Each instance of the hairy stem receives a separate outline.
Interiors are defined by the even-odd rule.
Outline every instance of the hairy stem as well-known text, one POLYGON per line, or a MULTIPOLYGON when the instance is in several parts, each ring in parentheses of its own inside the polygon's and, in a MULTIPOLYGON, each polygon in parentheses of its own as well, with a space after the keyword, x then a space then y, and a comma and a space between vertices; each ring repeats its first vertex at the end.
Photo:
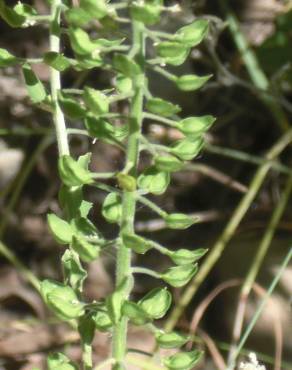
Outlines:
MULTIPOLYGON (((53 68, 50 68, 50 74, 51 96, 54 107, 53 117, 54 121, 57 139, 59 154, 61 155, 65 155, 69 154, 69 148, 65 121, 63 113, 59 105, 58 100, 58 91, 61 90, 61 79, 60 72, 53 68)), ((50 27, 50 51, 60 53, 60 37, 61 33, 60 20, 60 13, 62 4, 62 0, 51 0, 51 11, 52 19, 50 27)))
MULTIPOLYGON (((133 177, 137 178, 137 166, 139 158, 139 142, 143 117, 143 109, 144 73, 134 78, 134 94, 131 100, 131 105, 129 123, 129 134, 127 147, 125 168, 130 168, 129 173, 133 177)), ((115 327, 113 334, 113 357, 116 361, 115 368, 121 368, 125 358, 126 353, 127 331, 127 317, 122 317, 115 327)), ((130 233, 134 231, 134 225, 136 205, 136 197, 135 192, 124 191, 122 202, 122 215, 120 233, 122 234, 125 232, 130 233)), ((131 275, 131 251, 120 243, 117 255, 116 270, 116 286, 118 286, 123 280, 131 275)), ((143 31, 144 27, 142 23, 133 21, 132 25, 133 31, 133 47, 130 53, 140 65, 144 71, 144 52, 145 44, 143 31)), ((124 298, 127 299, 129 292, 126 293, 124 298)))

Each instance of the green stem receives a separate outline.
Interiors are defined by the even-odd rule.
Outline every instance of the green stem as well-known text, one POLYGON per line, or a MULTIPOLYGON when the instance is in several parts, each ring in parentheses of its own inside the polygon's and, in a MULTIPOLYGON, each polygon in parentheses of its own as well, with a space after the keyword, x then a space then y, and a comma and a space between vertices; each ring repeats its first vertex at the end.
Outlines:
MULTIPOLYGON (((208 152, 216 154, 234 159, 245 162, 247 162, 258 165, 261 165, 267 162, 267 159, 259 156, 249 154, 241 151, 228 148, 214 145, 213 144, 205 143, 204 149, 208 152)), ((271 167, 276 170, 283 173, 290 174, 292 172, 290 168, 284 165, 273 160, 270 161, 271 167)))
MULTIPOLYGON (((126 154, 126 159, 125 168, 131 168, 129 174, 136 178, 137 176, 137 167, 139 159, 139 142, 143 118, 143 102, 145 77, 143 72, 133 80, 134 84, 134 94, 131 100, 131 104, 129 122, 129 133, 126 154)), ((113 357, 116 361, 115 368, 122 368, 126 354, 127 330, 127 317, 122 317, 120 321, 115 325, 113 333, 113 350, 112 348, 113 357)), ((134 232, 134 225, 136 206, 136 197, 135 192, 130 192, 124 191, 122 199, 122 214, 120 231, 121 235, 125 232, 131 233, 134 232)), ((131 54, 144 71, 144 58, 145 50, 144 27, 142 23, 132 20, 133 38, 133 46, 131 54)), ((131 251, 120 243, 117 255, 116 268, 116 287, 126 278, 131 275, 131 251)), ((130 292, 126 292, 124 299, 127 299, 130 292)))
POLYGON ((40 290, 40 283, 38 279, 18 258, 9 248, 9 247, 5 245, 1 240, 0 242, 0 254, 4 256, 17 270, 18 272, 22 274, 25 279, 38 291, 40 290))
POLYGON ((273 213, 269 223, 258 248, 256 255, 253 259, 252 264, 248 272, 241 289, 239 302, 238 304, 234 322, 233 337, 233 343, 230 348, 229 360, 229 364, 231 364, 234 354, 236 350, 236 344, 240 336, 242 328, 247 300, 251 290, 253 286, 260 268, 270 246, 280 220, 285 210, 291 194, 292 188, 292 176, 289 177, 286 183, 286 186, 280 199, 273 213))
MULTIPOLYGON (((50 68, 50 74, 51 96, 54 107, 53 117, 55 126, 57 140, 58 144, 58 148, 60 156, 65 155, 69 155, 69 148, 67 136, 66 126, 64 116, 60 107, 58 100, 58 91, 61 90, 61 81, 60 72, 53 68, 50 68)), ((61 33, 60 20, 60 13, 62 4, 62 0, 51 0, 51 11, 52 19, 50 27, 50 51, 60 53, 60 37, 61 33)))
POLYGON ((141 267, 137 267, 135 266, 131 268, 132 273, 137 274, 144 274, 153 277, 157 279, 160 279, 160 275, 156 272, 147 268, 141 267))
MULTIPOLYGON (((183 293, 179 302, 170 315, 165 326, 165 330, 169 331, 173 329, 185 308, 190 302, 201 284, 206 278, 209 273, 222 254, 226 246, 232 237, 238 226, 245 215, 256 196, 267 174, 271 167, 271 162, 265 162, 256 172, 252 180, 248 191, 244 196, 234 212, 221 235, 204 261, 198 273, 183 293)), ((292 139, 292 129, 280 138, 280 139, 269 151, 266 157, 269 161, 277 157, 282 152, 285 147, 291 143, 292 139)))
POLYGON ((15 183, 15 187, 8 204, 3 213, 0 224, 0 237, 1 239, 5 231, 6 226, 12 211, 16 205, 25 183, 29 176, 36 162, 39 158, 41 154, 47 147, 52 141, 52 137, 46 135, 41 141, 32 155, 27 162, 22 168, 17 177, 15 183))
POLYGON ((83 369, 86 370, 92 370, 92 365, 93 367, 92 360, 92 345, 87 343, 82 343, 82 351, 83 369))
MULTIPOLYGON (((264 73, 254 52, 249 45, 244 35, 241 31, 238 20, 235 15, 231 10, 226 0, 221 0, 220 3, 222 8, 225 12, 230 32, 237 47, 245 64, 247 70, 253 83, 257 88, 268 92, 270 84, 268 79, 264 73)), ((286 116, 280 105, 272 99, 266 94, 262 93, 260 96, 261 99, 273 115, 276 121, 283 132, 287 131, 290 126, 286 116)))
POLYGON ((151 119, 155 121, 161 122, 172 127, 175 127, 176 129, 178 122, 174 121, 175 120, 168 119, 164 117, 159 116, 155 114, 149 113, 144 113, 143 116, 144 118, 151 119))

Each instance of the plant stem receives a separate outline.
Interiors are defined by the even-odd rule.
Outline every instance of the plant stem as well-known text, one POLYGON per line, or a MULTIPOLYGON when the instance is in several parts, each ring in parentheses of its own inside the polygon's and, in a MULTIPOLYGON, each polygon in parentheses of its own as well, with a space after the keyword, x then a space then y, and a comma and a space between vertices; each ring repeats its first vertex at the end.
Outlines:
POLYGON ((254 327, 264 308, 274 290, 280 279, 285 269, 288 265, 292 256, 292 248, 291 246, 277 274, 273 280, 264 298, 261 302, 258 308, 252 318, 252 319, 243 335, 239 344, 237 347, 235 352, 231 361, 231 363, 227 370, 230 370, 234 368, 236 360, 248 337, 254 327))
POLYGON ((40 290, 40 283, 38 279, 33 273, 33 272, 26 267, 10 249, 10 248, 1 241, 0 242, 0 254, 2 255, 16 268, 19 273, 21 273, 24 278, 38 291, 40 290))
MULTIPOLYGON (((53 117, 55 126, 57 140, 59 153, 60 156, 65 155, 69 155, 69 148, 67 136, 66 126, 64 116, 58 102, 58 91, 61 90, 61 79, 60 72, 53 68, 50 68, 50 74, 51 96, 54 107, 53 117)), ((60 37, 61 33, 60 20, 60 13, 62 4, 62 0, 51 0, 51 13, 52 19, 50 27, 50 51, 60 53, 60 37)))
POLYGON ((165 124, 176 128, 178 122, 175 121, 164 117, 162 117, 158 115, 150 113, 144 113, 143 116, 148 119, 153 119, 151 120, 162 122, 160 123, 165 123, 165 124))
MULTIPOLYGON (((231 158, 235 160, 237 160, 247 162, 258 165, 264 164, 267 160, 267 159, 259 156, 253 155, 237 150, 225 147, 217 146, 212 144, 206 143, 204 147, 204 149, 208 152, 212 153, 231 158)), ((292 172, 290 168, 274 160, 270 161, 272 168, 280 172, 287 174, 291 174, 291 172, 292 172)))
POLYGON ((290 197, 292 189, 292 176, 289 176, 285 188, 279 201, 272 215, 269 223, 258 248, 256 255, 253 259, 252 264, 248 272, 241 289, 239 301, 236 312, 234 323, 232 344, 230 348, 228 365, 229 364, 230 366, 236 349, 236 344, 240 337, 241 332, 244 318, 247 301, 249 295, 254 283, 259 270, 271 244, 274 235, 280 220, 286 207, 290 197))
POLYGON ((140 274, 144 274, 155 278, 158 279, 160 279, 160 275, 156 272, 147 268, 141 267, 137 267, 135 266, 131 268, 132 273, 140 274))
POLYGON ((22 168, 19 173, 16 179, 15 183, 15 187, 7 205, 4 210, 3 215, 0 222, 0 239, 3 236, 10 216, 13 210, 16 205, 23 188, 36 162, 39 158, 42 153, 48 146, 52 141, 52 136, 45 136, 40 142, 35 151, 28 160, 22 168))
MULTIPOLYGON (((249 45, 244 35, 240 29, 239 23, 235 15, 231 10, 226 0, 220 0, 221 7, 225 11, 228 24, 230 32, 237 47, 245 64, 247 70, 253 83, 257 88, 268 92, 270 84, 268 79, 264 73, 254 52, 249 45)), ((288 130, 290 126, 286 116, 280 105, 272 99, 266 94, 262 93, 260 96, 261 99, 273 115, 279 126, 282 131, 284 132, 288 130)))
POLYGON ((91 344, 85 343, 83 343, 82 346, 82 351, 83 369, 86 370, 92 370, 92 365, 93 367, 92 360, 92 348, 91 344))
MULTIPOLYGON (((143 118, 143 103, 145 78, 144 73, 133 78, 134 88, 134 94, 131 100, 131 104, 129 122, 129 133, 126 154, 126 159, 125 168, 131 168, 129 174, 136 178, 137 176, 137 166, 139 159, 139 148, 140 136, 143 118)), ((127 331, 127 318, 123 316, 114 328, 113 335, 113 357, 116 361, 114 367, 118 369, 123 365, 126 353, 127 331)), ((134 225, 136 206, 136 196, 135 192, 130 192, 124 191, 122 199, 122 216, 121 221, 120 234, 126 232, 131 234, 134 230, 134 225)), ((133 51, 132 56, 144 71, 144 66, 145 41, 144 38, 144 26, 142 23, 132 20, 133 38, 133 51)), ((131 251, 120 243, 117 255, 116 270, 116 286, 118 286, 123 280, 131 275, 131 251)), ((124 297, 126 300, 130 292, 127 292, 124 297)))
MULTIPOLYGON (((267 162, 259 167, 252 180, 248 191, 244 196, 234 212, 218 240, 213 247, 210 253, 208 254, 199 271, 190 284, 185 290, 182 295, 178 305, 174 309, 170 315, 165 326, 165 330, 169 331, 173 329, 182 313, 193 297, 201 284, 205 279, 223 252, 228 242, 229 242, 241 221, 247 212, 251 204, 255 198, 267 174, 271 167, 271 162, 267 162)), ((269 161, 277 157, 285 147, 291 143, 292 139, 292 129, 280 138, 280 139, 269 151, 266 157, 269 161)))

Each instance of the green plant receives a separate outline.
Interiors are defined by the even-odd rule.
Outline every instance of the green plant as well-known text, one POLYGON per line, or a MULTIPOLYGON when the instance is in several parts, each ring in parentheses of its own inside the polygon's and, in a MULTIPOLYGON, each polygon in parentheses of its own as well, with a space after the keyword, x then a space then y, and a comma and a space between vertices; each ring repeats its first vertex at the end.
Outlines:
MULTIPOLYGON (((50 24, 50 50, 39 59, 26 59, 15 56, 6 50, 0 48, 0 67, 21 65, 29 96, 34 104, 52 113, 59 151, 58 169, 62 184, 59 194, 62 215, 48 214, 49 228, 58 243, 67 246, 62 258, 64 282, 46 280, 40 283, 40 292, 45 302, 57 317, 70 323, 78 329, 82 343, 83 369, 88 370, 93 369, 91 346, 95 330, 112 332, 112 362, 115 370, 124 368, 127 345, 127 325, 129 320, 135 325, 147 325, 154 333, 157 345, 163 348, 180 348, 190 339, 178 333, 165 333, 153 325, 154 320, 162 318, 171 306, 171 293, 164 287, 153 289, 137 302, 132 301, 130 296, 134 283, 134 275, 138 273, 149 274, 174 287, 185 286, 198 271, 197 261, 207 252, 202 249, 193 250, 181 249, 172 251, 153 241, 137 235, 134 226, 137 202, 143 203, 161 216, 170 229, 186 229, 197 221, 182 213, 168 214, 144 196, 148 194, 158 195, 164 193, 169 185, 171 173, 183 169, 186 162, 195 158, 203 148, 204 134, 215 121, 211 116, 179 118, 180 106, 152 95, 148 88, 147 72, 150 68, 171 80, 181 91, 195 91, 204 85, 211 76, 201 77, 193 74, 180 76, 167 72, 164 67, 168 65, 179 66, 186 60, 191 49, 202 41, 208 30, 208 20, 199 19, 181 28, 174 35, 152 30, 151 26, 159 22, 162 13, 179 9, 164 7, 162 0, 131 2, 107 3, 102 0, 81 0, 78 7, 72 6, 69 1, 50 0, 51 15, 41 16, 30 6, 19 3, 13 8, 6 5, 4 1, 0 0, 0 15, 11 27, 26 27, 43 22, 50 24), (102 208, 102 214, 107 221, 119 225, 119 234, 114 243, 117 249, 116 270, 116 286, 113 293, 100 302, 86 302, 83 293, 83 284, 87 274, 84 265, 98 258, 113 241, 107 241, 88 216, 93 204, 84 199, 83 190, 84 186, 91 186, 107 192, 102 208), (89 168, 91 154, 87 153, 76 159, 70 154, 68 137, 70 133, 83 134, 115 146, 125 154, 124 169, 115 173, 93 173, 89 168), (115 76, 113 84, 109 89, 101 91, 86 85, 82 90, 61 88, 61 73, 70 68, 85 74, 93 68, 103 69, 115 76), (142 124, 150 119, 177 129, 183 137, 169 146, 151 143, 142 131, 142 124), (152 248, 169 257, 174 265, 161 273, 144 268, 131 266, 131 253, 143 254, 152 248), (35 63, 44 63, 50 67, 50 94, 36 75, 31 65, 35 63), (113 112, 111 104, 119 99, 128 103, 128 115, 113 112), (150 165, 138 172, 140 151, 147 151, 151 156, 150 165), (74 57, 67 57, 61 53, 61 44, 64 37, 69 40, 74 57), (84 122, 84 130, 66 128, 65 118, 71 122, 80 121, 84 122), (146 40, 151 41, 157 56, 150 60, 146 40), (118 187, 112 187, 104 183, 105 178, 115 180, 118 187), (61 18, 67 27, 61 27, 61 18)), ((199 360, 202 352, 196 350, 189 352, 182 351, 163 359, 164 366, 169 369, 190 370, 199 360)), ((55 353, 48 357, 48 370, 73 370, 80 367, 61 353, 55 353)))

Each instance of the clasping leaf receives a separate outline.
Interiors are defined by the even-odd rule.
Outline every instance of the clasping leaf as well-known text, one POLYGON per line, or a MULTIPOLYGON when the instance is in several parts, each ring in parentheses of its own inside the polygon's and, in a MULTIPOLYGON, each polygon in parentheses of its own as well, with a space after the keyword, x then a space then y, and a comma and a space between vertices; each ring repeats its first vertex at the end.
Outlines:
POLYGON ((124 245, 128 248, 132 249, 134 251, 139 254, 143 254, 147 252, 150 248, 151 250, 151 243, 146 239, 142 237, 135 234, 130 234, 124 233, 122 236, 122 240, 124 245))
POLYGON ((80 237, 76 236, 73 236, 71 245, 72 247, 84 262, 90 262, 96 259, 99 255, 100 251, 100 247, 99 247, 95 244, 93 244, 80 237))
POLYGON ((78 366, 71 361, 70 360, 69 358, 62 353, 58 352, 58 353, 49 354, 47 361, 48 369, 49 370, 78 370, 78 366))
POLYGON ((65 320, 70 320, 81 316, 84 312, 84 304, 79 301, 77 296, 74 290, 70 287, 62 284, 56 281, 50 280, 45 280, 41 282, 41 294, 48 307, 52 309, 59 317, 65 320))
POLYGON ((80 186, 93 183, 93 179, 90 171, 86 169, 74 159, 68 155, 64 155, 60 157, 58 164, 60 176, 64 184, 68 186, 80 186))
POLYGON ((113 223, 119 223, 122 215, 122 207, 121 198, 119 194, 115 193, 109 193, 106 197, 103 203, 102 208, 102 214, 108 222, 113 223))
POLYGON ((98 115, 108 113, 109 109, 109 101, 106 95, 95 89, 89 87, 85 87, 84 89, 83 98, 86 105, 92 112, 93 113, 98 115))
POLYGON ((61 244, 70 244, 73 236, 73 231, 74 231, 71 225, 54 214, 48 214, 48 216, 47 216, 49 228, 57 242, 61 244))
POLYGON ((18 58, 16 57, 6 50, 7 49, 0 48, 0 67, 7 67, 16 65, 24 61, 22 60, 24 59, 18 58))
POLYGON ((125 301, 123 304, 122 309, 122 314, 129 318, 134 325, 143 325, 150 321, 151 321, 151 319, 139 304, 129 301, 125 301))
POLYGON ((28 63, 25 63, 22 68, 23 68, 23 73, 27 90, 30 97, 33 103, 39 103, 46 99, 46 92, 44 86, 35 74, 28 63))

